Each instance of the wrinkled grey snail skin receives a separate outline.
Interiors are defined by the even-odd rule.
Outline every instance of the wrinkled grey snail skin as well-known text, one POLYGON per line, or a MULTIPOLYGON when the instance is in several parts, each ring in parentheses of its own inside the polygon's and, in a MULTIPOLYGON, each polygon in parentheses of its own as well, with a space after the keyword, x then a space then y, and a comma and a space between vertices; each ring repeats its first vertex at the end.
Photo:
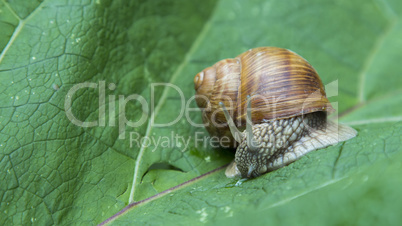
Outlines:
MULTIPOLYGON (((239 142, 240 144, 236 150, 235 159, 228 167, 225 174, 230 178, 238 177, 247 178, 252 178, 279 168, 289 164, 311 151, 329 146, 356 136, 357 132, 350 127, 335 123, 328 120, 326 112, 316 112, 289 118, 268 121, 264 123, 254 125, 250 125, 251 119, 248 120, 247 129, 240 134, 235 128, 231 128, 234 137, 240 137, 239 142)), ((229 125, 233 122, 229 115, 227 114, 229 125)), ((252 116, 249 109, 247 118, 252 116)), ((223 105, 223 111, 227 111, 223 105)))
POLYGON ((267 123, 258 124, 253 126, 253 135, 258 145, 257 150, 251 150, 247 145, 246 136, 244 136, 243 141, 237 149, 235 157, 235 161, 242 177, 256 177, 263 173, 273 170, 279 167, 292 159, 295 155, 284 157, 286 153, 291 153, 295 154, 292 149, 293 148, 292 144, 304 136, 309 135, 305 125, 311 122, 310 118, 314 119, 314 117, 310 117, 310 115, 317 115, 316 119, 320 119, 319 114, 314 113, 306 115, 305 123, 302 116, 292 118, 277 120, 267 123))

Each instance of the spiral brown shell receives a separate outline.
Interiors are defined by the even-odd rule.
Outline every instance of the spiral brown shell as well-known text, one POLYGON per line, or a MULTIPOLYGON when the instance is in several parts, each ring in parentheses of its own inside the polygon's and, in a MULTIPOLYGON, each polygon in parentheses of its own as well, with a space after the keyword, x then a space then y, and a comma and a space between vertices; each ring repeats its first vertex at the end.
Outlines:
POLYGON ((251 97, 252 120, 253 124, 257 124, 274 119, 288 118, 318 111, 332 112, 333 109, 328 100, 321 80, 314 68, 303 58, 290 50, 274 47, 259 47, 245 52, 233 59, 224 59, 198 73, 194 79, 195 88, 197 96, 196 100, 198 105, 203 110, 203 120, 211 136, 226 136, 231 137, 223 112, 219 103, 223 102, 238 128, 245 128, 246 117, 247 95, 251 97))

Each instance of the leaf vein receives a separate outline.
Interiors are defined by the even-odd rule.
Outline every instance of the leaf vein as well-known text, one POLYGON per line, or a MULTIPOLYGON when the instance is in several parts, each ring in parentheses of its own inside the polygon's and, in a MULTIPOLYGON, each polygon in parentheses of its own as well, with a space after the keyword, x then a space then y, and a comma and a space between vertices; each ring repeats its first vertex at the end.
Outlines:
POLYGON ((383 33, 379 35, 377 39, 365 61, 361 70, 361 72, 358 76, 358 81, 359 79, 357 90, 358 88, 358 98, 360 103, 365 102, 366 100, 365 93, 365 89, 366 77, 373 62, 376 55, 377 55, 384 43, 386 38, 390 34, 391 30, 395 27, 396 23, 396 19, 392 19, 389 24, 386 28, 383 33))
POLYGON ((14 10, 11 9, 8 4, 5 3, 6 5, 16 17, 20 20, 13 34, 10 39, 10 40, 5 47, 0 55, 0 65, 4 57, 8 51, 8 50, 12 45, 20 33, 22 29, 25 25, 39 10, 43 8, 43 1, 29 16, 24 19, 19 18, 18 15, 15 14, 14 10))
MULTIPOLYGON (((206 23, 203 29, 198 37, 190 49, 185 56, 182 62, 174 73, 170 80, 171 83, 176 80, 178 76, 181 72, 186 64, 190 61, 190 56, 192 56, 194 52, 199 46, 201 42, 205 37, 207 32, 210 28, 210 20, 206 22, 206 23)), ((134 171, 132 187, 129 199, 129 203, 132 203, 134 201, 134 197, 137 180, 143 175, 139 175, 141 161, 146 147, 146 145, 141 145, 141 148, 137 157, 134 171)), ((151 114, 149 122, 146 131, 145 136, 148 137, 151 133, 152 126, 154 122, 154 118, 159 112, 168 95, 168 89, 166 86, 159 101, 155 109, 151 114)))

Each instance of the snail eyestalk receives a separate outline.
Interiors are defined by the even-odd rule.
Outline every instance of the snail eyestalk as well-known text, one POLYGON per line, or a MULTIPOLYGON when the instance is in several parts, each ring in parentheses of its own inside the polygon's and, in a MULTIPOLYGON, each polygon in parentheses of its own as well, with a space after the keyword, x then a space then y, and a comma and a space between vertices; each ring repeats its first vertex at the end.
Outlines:
POLYGON ((239 143, 240 143, 242 142, 241 137, 242 139, 242 135, 241 133, 237 128, 232 118, 227 110, 225 106, 222 102, 219 102, 219 104, 222 108, 229 127, 231 133, 234 139, 239 143))
POLYGON ((251 151, 257 151, 260 145, 258 143, 255 139, 253 133, 252 127, 251 112, 251 98, 248 94, 247 99, 247 112, 246 123, 247 145, 251 151))

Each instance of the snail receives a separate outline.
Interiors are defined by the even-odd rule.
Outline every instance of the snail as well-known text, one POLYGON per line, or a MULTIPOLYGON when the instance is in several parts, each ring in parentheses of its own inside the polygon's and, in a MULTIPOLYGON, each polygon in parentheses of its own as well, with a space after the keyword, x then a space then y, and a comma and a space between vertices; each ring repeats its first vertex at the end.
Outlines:
POLYGON ((194 78, 197 105, 201 110, 204 124, 211 136, 226 137, 230 142, 230 147, 236 147, 235 159, 227 168, 225 173, 227 177, 253 178, 287 165, 311 151, 329 146, 355 137, 357 133, 353 128, 333 122, 326 116, 335 111, 327 98, 323 84, 315 69, 303 58, 292 51, 276 47, 259 47, 247 51, 232 59, 224 59, 198 73, 194 78))

